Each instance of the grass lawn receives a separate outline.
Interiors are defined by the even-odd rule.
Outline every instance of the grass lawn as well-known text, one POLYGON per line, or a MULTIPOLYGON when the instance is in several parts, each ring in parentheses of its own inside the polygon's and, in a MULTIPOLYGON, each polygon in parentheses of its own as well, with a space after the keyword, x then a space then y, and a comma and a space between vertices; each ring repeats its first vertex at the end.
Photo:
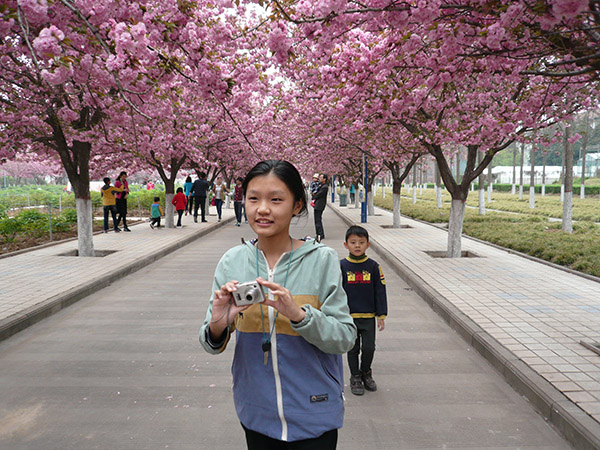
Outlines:
MULTIPOLYGON (((484 216, 478 214, 477 192, 472 192, 468 199, 463 230, 464 234, 524 253, 589 274, 600 277, 600 226, 594 222, 600 222, 600 200, 596 197, 583 199, 574 198, 573 217, 575 221, 573 234, 561 232, 561 223, 548 221, 549 217, 558 218, 562 216, 562 204, 558 195, 546 196, 536 195, 536 209, 529 209, 528 193, 523 195, 523 200, 518 200, 518 196, 505 193, 493 193, 491 203, 485 206, 500 212, 487 210, 484 216)), ((435 200, 435 193, 433 189, 428 189, 418 196, 417 204, 412 204, 412 196, 402 190, 401 211, 404 215, 432 223, 448 223, 451 196, 443 190, 443 207, 438 209, 435 200)), ((379 191, 374 199, 375 205, 392 210, 392 193, 388 191, 384 199, 379 191)))

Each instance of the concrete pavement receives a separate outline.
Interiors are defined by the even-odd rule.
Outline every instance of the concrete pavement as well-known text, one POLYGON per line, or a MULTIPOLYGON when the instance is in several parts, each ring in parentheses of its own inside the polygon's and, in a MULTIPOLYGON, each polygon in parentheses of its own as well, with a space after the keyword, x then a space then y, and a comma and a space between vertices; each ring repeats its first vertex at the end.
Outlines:
MULTIPOLYGON (((232 401, 230 368, 233 346, 220 356, 207 355, 196 339, 206 309, 214 268, 222 252, 253 234, 247 225, 238 228, 230 224, 196 240, 104 288, 95 290, 75 304, 0 343, 0 448, 21 449, 244 449, 243 433, 236 419, 232 401)), ((378 254, 368 253, 381 260, 388 284, 390 312, 385 331, 378 334, 378 347, 373 370, 380 390, 357 397, 346 391, 346 424, 340 432, 339 449, 430 449, 439 448, 516 449, 569 449, 562 437, 459 335, 451 330, 378 254)), ((328 244, 344 256, 343 237, 346 226, 328 207, 324 217, 328 244)), ((149 234, 143 248, 155 246, 172 235, 185 239, 178 229, 152 232, 142 227, 131 233, 129 244, 135 248, 134 234, 149 234)), ((313 233, 312 218, 300 218, 292 233, 297 237, 313 233)), ((119 252, 97 259, 116 268, 119 252)), ((121 235, 106 235, 105 248, 114 248, 121 235)), ((48 277, 46 283, 60 284, 60 279, 48 277)), ((43 258, 30 256, 31 265, 43 258)), ((125 241, 120 241, 123 253, 125 241)))
MULTIPOLYGON (((504 376, 507 381, 523 394, 578 448, 600 449, 600 355, 583 346, 580 342, 600 343, 600 298, 598 281, 578 276, 543 262, 521 256, 463 236, 462 249, 473 257, 456 259, 441 258, 447 247, 447 232, 437 227, 402 217, 402 228, 391 230, 392 213, 376 207, 376 215, 368 217, 367 227, 375 248, 421 296, 504 376)), ((360 223, 360 209, 331 206, 347 223, 360 223)))

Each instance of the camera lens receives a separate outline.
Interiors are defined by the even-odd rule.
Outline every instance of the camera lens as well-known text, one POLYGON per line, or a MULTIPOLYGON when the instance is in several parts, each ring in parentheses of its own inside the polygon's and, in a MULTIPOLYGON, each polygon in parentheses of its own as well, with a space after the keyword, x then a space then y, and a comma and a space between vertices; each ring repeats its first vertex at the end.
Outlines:
POLYGON ((249 292, 246 296, 246 300, 248 301, 252 301, 253 299, 253 297, 249 292))

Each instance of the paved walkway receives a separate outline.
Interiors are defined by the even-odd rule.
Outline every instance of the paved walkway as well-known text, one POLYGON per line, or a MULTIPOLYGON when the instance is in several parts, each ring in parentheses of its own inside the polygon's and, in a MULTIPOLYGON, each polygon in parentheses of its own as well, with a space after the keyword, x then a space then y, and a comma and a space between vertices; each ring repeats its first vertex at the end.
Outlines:
MULTIPOLYGON (((148 449, 245 449, 242 431, 233 409, 230 370, 233 345, 220 357, 204 353, 196 338, 205 313, 216 263, 225 250, 253 234, 247 225, 237 228, 230 223, 123 278, 117 279, 103 289, 94 289, 86 298, 0 343, 0 448, 23 450, 148 449)), ((374 369, 379 391, 355 397, 346 388, 346 415, 338 446, 342 450, 387 449, 487 449, 566 450, 570 446, 524 398, 512 389, 495 369, 456 333, 412 290, 377 253, 368 252, 381 261, 388 285, 390 313, 384 331, 379 334, 374 369)), ((142 260, 166 239, 184 239, 184 232, 195 233, 208 225, 192 224, 182 230, 150 231, 146 225, 137 226, 130 235, 98 235, 98 248, 115 249, 119 243, 120 251, 97 260, 96 271, 102 264, 122 271, 129 251, 142 260)), ((324 216, 328 244, 344 257, 343 236, 347 226, 328 207, 324 216)), ((66 260, 55 255, 47 261, 33 252, 28 255, 32 270, 42 270, 39 261, 51 262, 56 270, 66 260)), ((292 232, 295 237, 313 233, 312 218, 300 218, 292 232)), ((62 285, 61 278, 46 276, 46 284, 62 285)), ((216 225, 212 216, 208 227, 216 225)))
MULTIPOLYGON (((454 259, 434 257, 426 252, 443 253, 447 247, 447 232, 439 228, 402 217, 401 224, 410 228, 391 229, 392 213, 377 207, 375 215, 368 217, 367 227, 375 246, 402 275, 435 309, 497 368, 519 391, 523 393, 548 417, 567 434, 579 434, 594 445, 590 448, 600 448, 600 356, 581 345, 580 341, 600 343, 600 284, 540 262, 536 262, 480 242, 466 238, 462 239, 462 249, 478 257, 454 259)), ((360 223, 360 209, 332 206, 348 223, 360 223)))
POLYGON ((94 236, 94 247, 97 252, 115 252, 104 257, 82 258, 60 255, 71 254, 77 249, 77 241, 73 240, 60 244, 0 259, 0 340, 5 338, 47 316, 124 276, 139 269, 222 225, 234 219, 233 209, 223 209, 223 221, 218 224, 216 216, 208 216, 208 223, 194 223, 191 215, 184 216, 181 229, 171 228, 151 229, 148 223, 141 223, 131 226, 132 232, 98 234, 94 236))

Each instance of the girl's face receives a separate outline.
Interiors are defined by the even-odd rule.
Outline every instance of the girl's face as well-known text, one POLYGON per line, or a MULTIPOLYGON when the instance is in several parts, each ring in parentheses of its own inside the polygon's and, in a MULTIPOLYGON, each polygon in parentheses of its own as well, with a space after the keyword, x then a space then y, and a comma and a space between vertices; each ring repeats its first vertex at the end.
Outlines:
POLYGON ((302 201, 296 201, 293 194, 289 189, 286 184, 273 174, 256 176, 248 184, 245 197, 246 213, 251 227, 260 238, 275 238, 289 235, 289 227, 292 217, 300 212, 302 205, 302 201))

